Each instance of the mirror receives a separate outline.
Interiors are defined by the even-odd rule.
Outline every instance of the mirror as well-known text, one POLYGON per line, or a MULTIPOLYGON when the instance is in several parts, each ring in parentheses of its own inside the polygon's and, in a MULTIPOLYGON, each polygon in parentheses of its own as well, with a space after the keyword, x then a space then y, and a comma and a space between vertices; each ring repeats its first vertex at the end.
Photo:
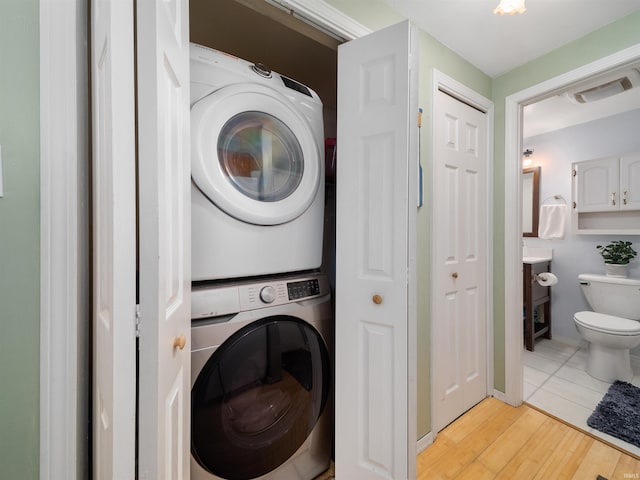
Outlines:
POLYGON ((540 166, 531 168, 523 169, 522 174, 522 228, 523 230, 522 235, 525 237, 538 237, 539 201, 539 188, 540 166))

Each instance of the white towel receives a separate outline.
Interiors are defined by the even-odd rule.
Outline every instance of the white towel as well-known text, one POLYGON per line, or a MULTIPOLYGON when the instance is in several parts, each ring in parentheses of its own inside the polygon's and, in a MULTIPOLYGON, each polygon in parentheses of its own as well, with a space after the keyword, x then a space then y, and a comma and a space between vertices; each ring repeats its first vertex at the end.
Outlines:
POLYGON ((542 239, 563 239, 565 235, 565 226, 568 206, 564 204, 552 204, 550 205, 542 205, 540 209, 538 237, 542 239))

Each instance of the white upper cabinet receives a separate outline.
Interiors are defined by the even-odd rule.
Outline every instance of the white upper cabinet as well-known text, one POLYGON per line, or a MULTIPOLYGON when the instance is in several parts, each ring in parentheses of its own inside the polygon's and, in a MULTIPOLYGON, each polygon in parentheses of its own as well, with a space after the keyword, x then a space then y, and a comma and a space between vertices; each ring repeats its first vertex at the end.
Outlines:
POLYGON ((597 212, 615 210, 619 209, 618 193, 620 181, 620 163, 618 157, 576 163, 574 167, 576 179, 576 208, 578 212, 597 212))
POLYGON ((614 157, 575 163, 573 165, 573 228, 575 233, 590 234, 640 234, 640 152, 635 152, 614 157))
POLYGON ((636 210, 640 210, 640 152, 632 154, 626 155, 620 158, 620 193, 621 197, 620 206, 621 209, 636 210))
POLYGON ((576 208, 578 212, 599 212, 623 210, 640 210, 640 153, 635 153, 622 156, 576 163, 574 167, 576 179, 576 189, 575 196, 576 208))

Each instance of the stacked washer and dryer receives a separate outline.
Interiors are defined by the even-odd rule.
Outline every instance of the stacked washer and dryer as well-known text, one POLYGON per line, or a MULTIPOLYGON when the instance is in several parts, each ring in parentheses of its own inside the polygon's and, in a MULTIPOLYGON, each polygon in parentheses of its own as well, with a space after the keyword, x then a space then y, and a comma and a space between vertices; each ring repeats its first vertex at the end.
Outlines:
POLYGON ((313 90, 267 68, 209 48, 191 44, 192 218, 192 405, 191 478, 195 480, 310 480, 328 468, 331 455, 332 427, 332 386, 333 319, 330 288, 327 277, 321 273, 324 214, 324 172, 322 103, 313 90))

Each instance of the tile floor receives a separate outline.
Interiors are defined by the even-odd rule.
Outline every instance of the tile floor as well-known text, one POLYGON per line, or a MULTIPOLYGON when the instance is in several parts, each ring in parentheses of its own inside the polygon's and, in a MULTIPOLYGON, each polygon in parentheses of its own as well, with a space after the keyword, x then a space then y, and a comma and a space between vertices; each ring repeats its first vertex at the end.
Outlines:
MULTIPOLYGON (((541 339, 536 342, 534 353, 524 350, 523 359, 523 395, 526 402, 581 429, 601 438, 635 455, 640 457, 640 448, 589 427, 586 421, 611 385, 593 378, 585 372, 587 351, 587 345, 569 345, 556 340, 541 339)), ((632 365, 635 375, 631 383, 640 387, 640 358, 632 357, 632 365)))

